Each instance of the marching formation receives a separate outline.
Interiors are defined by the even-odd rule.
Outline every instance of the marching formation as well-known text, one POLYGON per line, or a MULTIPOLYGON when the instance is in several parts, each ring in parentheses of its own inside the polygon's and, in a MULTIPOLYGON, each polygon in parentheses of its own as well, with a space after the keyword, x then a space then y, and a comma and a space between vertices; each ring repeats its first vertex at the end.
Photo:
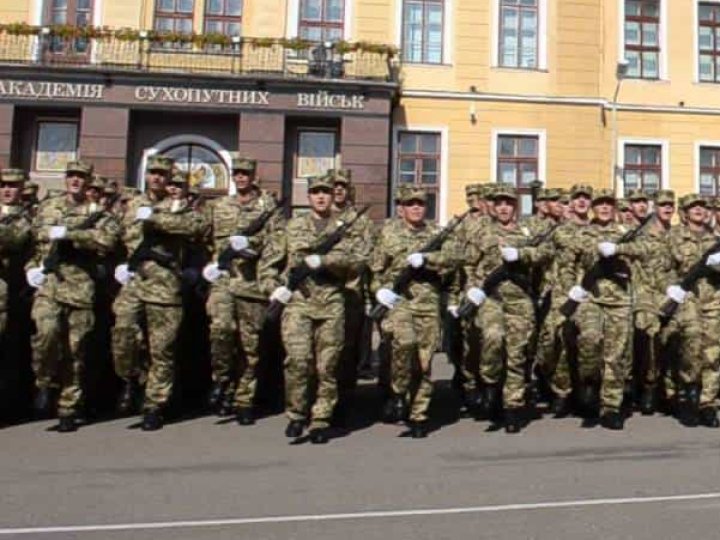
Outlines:
POLYGON ((115 375, 122 381, 116 404, 118 415, 142 414, 142 430, 162 429, 177 374, 178 337, 188 301, 203 303, 209 323, 210 405, 220 416, 234 416, 239 425, 255 424, 258 380, 262 363, 278 361, 260 344, 264 329, 278 327, 282 339, 286 436, 297 439, 307 431, 311 443, 327 443, 333 423, 348 405, 359 374, 377 377, 385 396, 382 415, 385 422, 406 424, 413 439, 428 435, 432 361, 442 342, 455 368, 454 382, 465 415, 503 425, 507 433, 517 433, 537 415, 537 402, 547 399, 554 417, 576 414, 612 430, 620 430, 634 407, 646 416, 662 410, 685 424, 718 428, 717 401, 720 384, 720 204, 692 193, 676 202, 674 192, 664 190, 650 196, 636 189, 620 202, 611 191, 577 183, 569 192, 552 188, 538 190, 533 217, 520 219, 518 191, 503 184, 473 184, 466 187, 468 210, 442 228, 425 218, 429 194, 413 185, 400 186, 395 194, 396 215, 377 226, 365 215, 369 207, 356 208, 350 170, 333 170, 308 180, 309 211, 285 220, 283 203, 259 187, 254 159, 232 155, 233 194, 206 201, 188 187, 187 178, 167 156, 155 155, 148 161, 144 193, 121 190, 94 174, 91 165, 76 161, 67 166, 64 192, 51 194, 40 202, 22 170, 0 170, 0 332, 7 335, 18 305, 30 298, 32 369, 36 388, 33 406, 39 416, 57 412, 59 433, 78 429, 89 390, 85 370, 94 360, 90 335, 107 326, 115 375), (371 362, 370 343, 374 324, 380 339, 377 362, 371 362))

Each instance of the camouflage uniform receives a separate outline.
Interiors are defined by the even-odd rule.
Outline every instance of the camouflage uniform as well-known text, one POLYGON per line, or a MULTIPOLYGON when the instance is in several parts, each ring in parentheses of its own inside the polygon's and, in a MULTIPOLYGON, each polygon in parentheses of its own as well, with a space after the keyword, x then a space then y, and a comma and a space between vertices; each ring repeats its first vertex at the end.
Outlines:
MULTIPOLYGON (((46 278, 35 294, 32 310, 36 331, 32 339, 33 367, 36 377, 36 384, 39 389, 60 388, 58 411, 59 417, 71 417, 78 413, 83 401, 82 379, 86 358, 87 339, 94 326, 93 310, 95 290, 94 275, 97 261, 113 249, 119 237, 119 225, 113 217, 101 209, 94 209, 86 202, 75 203, 67 197, 54 197, 41 204, 33 223, 37 252, 26 268, 40 267, 56 241, 61 254, 57 272, 46 274, 46 278), (52 226, 67 226, 67 234, 64 240, 50 240, 49 231, 52 226), (89 217, 99 211, 104 214, 92 229, 78 230, 89 217)), ((68 164, 67 172, 89 175, 92 169, 81 161, 68 164)))
POLYGON ((175 367, 174 356, 174 347, 183 314, 181 290, 182 286, 181 261, 186 242, 202 238, 206 231, 207 223, 203 215, 188 209, 187 202, 182 200, 179 208, 167 197, 157 201, 148 194, 142 194, 129 201, 123 222, 123 241, 130 256, 146 237, 148 225, 135 219, 137 209, 141 207, 151 207, 153 211, 147 222, 153 234, 157 234, 157 241, 153 243, 152 251, 173 262, 166 267, 153 260, 143 261, 134 276, 121 290, 113 304, 115 323, 112 333, 112 346, 116 374, 126 382, 147 377, 144 406, 145 411, 161 410, 167 403, 172 391, 175 367), (144 370, 140 359, 141 323, 144 317, 147 329, 150 366, 144 370))
MULTIPOLYGON (((221 386, 225 394, 223 400, 239 408, 252 408, 257 382, 256 371, 260 358, 259 343, 268 297, 260 290, 257 273, 258 260, 262 257, 270 235, 280 228, 281 220, 276 213, 260 232, 249 238, 250 244, 249 249, 256 254, 251 258, 235 257, 231 263, 229 274, 212 283, 206 306, 210 320, 210 339, 213 382, 221 386)), ((272 196, 257 189, 249 202, 241 203, 236 196, 227 196, 211 202, 208 207, 212 227, 213 249, 213 261, 217 262, 219 255, 230 248, 229 238, 248 226, 263 213, 276 207, 276 203, 272 196)), ((255 163, 249 159, 247 164, 239 163, 234 165, 255 168, 255 163)))

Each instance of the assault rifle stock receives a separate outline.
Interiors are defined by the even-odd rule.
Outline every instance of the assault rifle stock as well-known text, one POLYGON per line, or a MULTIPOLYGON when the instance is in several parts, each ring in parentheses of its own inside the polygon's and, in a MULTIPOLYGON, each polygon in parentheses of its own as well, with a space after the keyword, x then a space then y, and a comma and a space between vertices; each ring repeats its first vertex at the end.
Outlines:
MULTIPOLYGON (((143 222, 143 238, 141 242, 129 257, 127 263, 129 271, 134 273, 138 271, 142 263, 148 261, 154 261, 159 265, 168 268, 172 265, 174 259, 172 255, 161 253, 153 249, 160 240, 160 234, 154 227, 153 222, 148 220, 143 222)), ((193 208, 188 205, 180 210, 172 213, 176 215, 192 212, 193 208)))
MULTIPOLYGON (((72 241, 68 239, 59 239, 52 242, 50 249, 43 261, 42 265, 44 274, 55 274, 59 281, 65 281, 62 275, 59 271, 59 267, 62 257, 62 245, 72 241)), ((94 228, 97 223, 105 216, 105 211, 101 210, 91 214, 81 223, 76 227, 69 229, 73 231, 88 230, 94 228)))

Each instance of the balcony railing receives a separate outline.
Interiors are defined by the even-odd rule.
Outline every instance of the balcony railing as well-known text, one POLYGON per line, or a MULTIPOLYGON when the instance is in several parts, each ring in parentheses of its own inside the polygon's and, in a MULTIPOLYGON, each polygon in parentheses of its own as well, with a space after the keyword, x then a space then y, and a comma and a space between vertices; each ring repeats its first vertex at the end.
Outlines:
POLYGON ((368 43, 354 43, 316 44, 299 40, 160 34, 150 31, 91 29, 46 28, 8 26, 0 28, 0 65, 33 65, 43 67, 70 67, 80 70, 124 71, 153 73, 206 74, 231 77, 268 77, 310 79, 339 79, 391 82, 398 81, 399 57, 392 47, 368 43))

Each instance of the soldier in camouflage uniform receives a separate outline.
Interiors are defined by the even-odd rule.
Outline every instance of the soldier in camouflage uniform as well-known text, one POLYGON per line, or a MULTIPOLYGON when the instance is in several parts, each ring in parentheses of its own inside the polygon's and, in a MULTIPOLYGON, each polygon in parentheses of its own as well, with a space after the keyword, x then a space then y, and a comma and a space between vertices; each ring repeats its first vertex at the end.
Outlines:
POLYGON ((235 413, 239 425, 252 425, 255 421, 253 408, 257 379, 256 372, 260 359, 259 343, 268 299, 259 286, 257 267, 272 234, 280 229, 282 221, 277 213, 266 222, 260 231, 251 235, 243 234, 244 229, 261 217, 278 207, 273 197, 256 185, 256 161, 234 154, 232 158, 232 173, 237 193, 212 201, 207 208, 212 227, 212 260, 203 271, 203 277, 212 284, 207 302, 207 311, 210 318, 210 338, 213 386, 210 395, 210 405, 224 415, 235 413), (228 268, 219 268, 219 256, 229 249, 234 255, 228 268))
MULTIPOLYGON (((600 386, 600 419, 603 426, 613 430, 621 430, 624 426, 624 416, 621 410, 626 382, 630 378, 631 367, 626 350, 632 335, 632 301, 633 297, 630 260, 647 256, 647 245, 638 241, 620 244, 616 243, 628 230, 616 222, 616 200, 612 190, 603 189, 594 191, 593 204, 594 219, 583 241, 581 256, 583 273, 591 270, 602 259, 608 259, 607 266, 591 291, 587 291, 579 284, 573 286, 567 296, 581 304, 574 316, 579 333, 577 338, 579 383, 582 396, 594 396, 600 386)), ((595 399, 583 399, 586 404, 595 399)))
POLYGON ((190 209, 185 196, 186 180, 184 176, 169 177, 173 164, 170 158, 163 156, 154 156, 149 159, 146 177, 148 191, 130 200, 123 221, 123 239, 131 261, 137 247, 147 248, 136 268, 123 263, 115 269, 115 278, 123 286, 113 305, 115 324, 112 334, 112 346, 116 374, 125 382, 118 406, 120 414, 129 414, 134 410, 141 379, 147 377, 144 404, 142 429, 150 432, 163 427, 163 411, 171 395, 175 368, 175 354, 174 347, 182 317, 182 255, 187 242, 198 241, 206 234, 207 223, 203 215, 190 209), (139 356, 142 319, 147 325, 149 361, 147 372, 141 364, 139 356))
MULTIPOLYGON (((669 298, 680 304, 668 331, 679 334, 679 358, 674 367, 677 377, 676 409, 680 420, 687 425, 695 425, 698 421, 705 426, 716 428, 720 425, 717 418, 716 401, 719 386, 720 354, 717 337, 720 333, 720 253, 713 253, 704 261, 709 271, 696 284, 692 290, 687 291, 675 284, 668 287, 666 293, 669 298)), ((707 201, 697 194, 691 194, 680 198, 680 205, 684 211, 687 224, 672 228, 669 234, 669 242, 673 273, 673 283, 677 283, 700 258, 716 241, 716 236, 706 227, 707 201)))
POLYGON ((392 332, 392 361, 391 378, 392 394, 391 401, 398 412, 397 419, 404 419, 405 411, 409 408, 410 435, 414 438, 424 438, 427 434, 428 410, 432 393, 431 368, 432 358, 439 344, 440 334, 439 310, 442 275, 454 272, 458 264, 457 246, 451 240, 445 243, 440 251, 427 254, 418 251, 438 233, 438 226, 425 221, 427 191, 416 188, 408 188, 401 193, 402 219, 394 228, 384 230, 377 243, 371 257, 371 270, 373 274, 372 289, 378 302, 390 310, 383 325, 388 324, 392 332), (392 291, 394 279, 409 266, 415 271, 407 291, 392 291))
POLYGON ((338 399, 337 370, 342 352, 345 319, 343 291, 348 270, 359 268, 364 262, 351 233, 347 235, 326 254, 313 253, 314 247, 344 223, 332 213, 333 183, 329 177, 324 175, 309 179, 308 188, 310 213, 292 219, 288 222, 285 235, 274 235, 271 252, 262 263, 261 282, 268 283, 272 280, 277 285, 269 299, 287 305, 282 316, 281 333, 287 356, 285 362, 286 412, 289 422, 284 434, 292 438, 300 437, 308 420, 310 441, 315 444, 323 444, 329 441, 329 425, 338 399), (286 287, 290 271, 303 264, 314 272, 294 292, 286 287), (277 267, 272 259, 287 259, 286 270, 279 277, 266 270, 277 267))
POLYGON ((33 366, 38 392, 36 407, 45 411, 51 402, 50 391, 59 387, 58 412, 60 433, 77 430, 76 418, 81 411, 83 400, 82 378, 86 360, 87 339, 94 326, 93 306, 95 291, 95 274, 97 262, 113 249, 119 237, 119 227, 117 221, 101 208, 92 209, 86 197, 85 189, 92 173, 92 167, 82 162, 70 162, 66 169, 66 195, 49 199, 41 205, 33 223, 37 252, 27 266, 27 280, 29 285, 36 289, 32 310, 36 331, 32 339, 33 366), (49 253, 57 251, 57 267, 45 268, 49 253))

